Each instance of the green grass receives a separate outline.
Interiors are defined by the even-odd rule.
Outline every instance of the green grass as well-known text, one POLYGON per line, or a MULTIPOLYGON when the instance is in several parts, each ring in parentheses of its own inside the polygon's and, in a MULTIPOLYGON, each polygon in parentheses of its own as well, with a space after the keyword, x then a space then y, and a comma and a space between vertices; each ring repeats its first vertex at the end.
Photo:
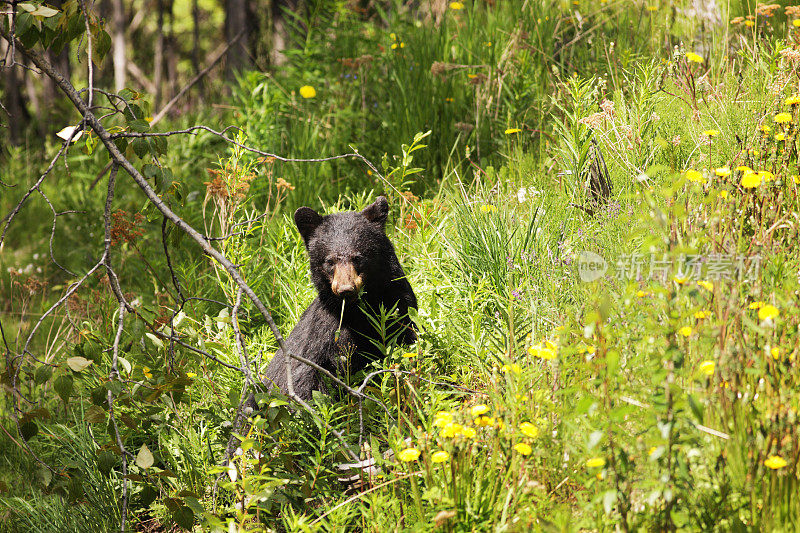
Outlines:
MULTIPOLYGON (((798 287, 798 106, 786 103, 797 74, 778 51, 797 37, 783 14, 746 25, 702 26, 666 2, 643 6, 540 1, 447 9, 435 22, 389 2, 371 17, 358 17, 337 3, 310 3, 302 17, 333 32, 308 32, 281 73, 244 73, 233 91, 231 114, 198 113, 168 126, 178 128, 197 122, 240 126, 239 141, 283 156, 318 157, 359 149, 388 177, 384 182, 355 160, 320 163, 270 163, 204 134, 171 140, 160 161, 178 178, 163 194, 186 220, 211 235, 242 230, 215 245, 236 264, 287 334, 314 296, 304 249, 290 216, 295 207, 306 204, 327 213, 364 207, 380 193, 390 196, 389 234, 419 300, 420 342, 410 351, 398 348, 371 370, 397 370, 374 375, 364 391, 381 402, 319 396, 312 401, 317 417, 297 410, 276 396, 243 435, 234 470, 219 467, 244 382, 241 374, 182 348, 152 340, 141 318, 128 317, 122 337, 122 382, 108 380, 118 304, 103 279, 96 277, 33 338, 28 356, 20 372, 22 423, 31 451, 23 446, 9 415, 0 434, 0 531, 114 530, 125 481, 132 528, 145 528, 144 522, 208 529, 367 530, 523 531, 636 530, 794 531, 798 526, 798 313, 793 299, 798 287), (761 257, 761 270, 749 279, 682 278, 677 270, 689 256, 723 254, 761 257), (613 185, 612 197, 592 217, 583 210, 592 137, 604 155, 613 185), (336 465, 347 460, 331 428, 382 469, 356 490, 342 486, 336 465), (115 417, 129 456, 126 482, 104 402, 109 389, 116 393, 115 417), (580 281, 581 252, 593 252, 608 262, 608 274, 592 283, 580 281), (640 279, 619 274, 633 253, 643 259, 640 279), (662 280, 648 273, 652 259, 669 260, 672 271, 662 280), (241 197, 214 195, 206 187, 216 179, 241 197), (755 188, 745 188, 744 165, 761 172, 755 188), (79 355, 93 363, 78 373, 65 360, 79 355), (300 98, 302 84, 316 87, 315 98, 300 98), (692 49, 703 53, 703 64, 686 60, 692 49), (780 111, 791 113, 789 125, 773 120, 780 111), (154 464, 135 460, 145 447, 154 464), (29 452, 54 468, 52 476, 29 452)), ((50 209, 36 196, 11 227, 0 261, 3 328, 12 352, 19 354, 34 323, 76 278, 49 263, 50 209)), ((163 328, 177 306, 161 243, 161 220, 122 174, 114 208, 144 217, 112 253, 125 290, 145 320, 163 328)), ((42 188, 58 210, 81 209, 58 220, 54 253, 59 262, 78 273, 94 264, 101 242, 104 181, 90 188, 106 156, 74 150, 42 188)), ((237 289, 228 277, 173 228, 167 238, 182 293, 234 304, 237 289)), ((226 363, 240 364, 229 309, 210 301, 190 301, 175 330, 226 363)), ((278 346, 256 309, 244 301, 239 320, 253 364, 263 371, 278 346)), ((32 150, 7 151, 0 167, 21 184, 0 197, 1 212, 7 212, 44 163, 32 150)), ((722 20, 750 12, 736 4, 722 20)), ((9 414, 15 402, 7 393, 2 409, 9 414)), ((11 383, 7 357, 1 380, 11 383)))

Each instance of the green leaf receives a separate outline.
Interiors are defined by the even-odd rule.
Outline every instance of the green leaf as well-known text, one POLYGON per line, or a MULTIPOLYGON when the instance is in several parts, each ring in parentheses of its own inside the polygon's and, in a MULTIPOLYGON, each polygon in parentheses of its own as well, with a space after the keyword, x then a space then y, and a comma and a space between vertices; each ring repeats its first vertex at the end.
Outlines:
POLYGON ((92 340, 87 340, 83 346, 83 354, 87 358, 95 362, 99 362, 101 353, 101 349, 98 343, 92 340))
POLYGON ((26 441, 28 441, 32 438, 38 434, 39 430, 38 426, 34 421, 29 421, 24 423, 20 424, 20 430, 22 438, 26 441))
POLYGON ((87 135, 85 141, 85 148, 87 155, 91 155, 93 153, 98 141, 97 136, 93 135, 87 135))
POLYGON ((64 403, 67 403, 73 391, 74 386, 73 382, 73 378, 69 375, 62 375, 56 379, 53 385, 54 389, 57 393, 64 403))
MULTIPOLYGON (((47 17, 52 17, 60 13, 58 10, 48 7, 44 5, 35 6, 35 10, 29 11, 30 15, 34 16, 47 17)), ((20 8, 25 4, 19 4, 20 8)))
POLYGON ((101 407, 97 405, 91 404, 87 409, 85 413, 85 418, 88 422, 93 423, 101 423, 105 421, 108 416, 105 410, 101 407))
POLYGON ((119 356, 118 359, 118 369, 120 369, 124 371, 129 374, 130 374, 132 370, 132 366, 131 364, 126 358, 119 356))
POLYGON ((91 390, 90 396, 91 401, 94 405, 101 406, 107 403, 107 389, 103 386, 99 386, 91 390))
POLYGON ((145 335, 157 348, 162 349, 164 348, 164 344, 162 340, 158 337, 150 332, 146 332, 145 335))
POLYGON ((143 444, 138 453, 135 460, 135 464, 143 469, 147 469, 153 466, 154 462, 154 458, 152 454, 146 445, 147 444, 143 444))
POLYGON ((69 368, 75 372, 81 372, 90 366, 94 362, 92 361, 80 356, 76 356, 67 359, 66 363, 69 368))
POLYGON ((49 486, 52 480, 52 472, 46 467, 43 465, 37 469, 37 476, 44 486, 47 487, 49 486))
POLYGON ((149 146, 146 139, 142 138, 136 138, 131 140, 130 144, 134 152, 137 156, 141 158, 145 158, 149 152, 149 146))
POLYGON ((190 507, 184 505, 174 512, 172 516, 173 520, 182 528, 186 530, 190 530, 193 528, 195 520, 194 513, 190 507))
POLYGON ((112 44, 110 36, 106 31, 100 29, 94 37, 93 62, 96 66, 101 67, 104 58, 110 49, 112 44))
POLYGON ((135 120, 128 121, 128 125, 133 131, 141 133, 147 132, 150 128, 150 124, 146 120, 142 119, 133 119, 135 120))
POLYGON ((153 164, 146 164, 142 169, 142 173, 146 179, 150 179, 155 177, 161 174, 161 170, 157 166, 153 164))
POLYGON ((125 138, 117 138, 113 140, 113 141, 115 145, 120 152, 124 154, 128 146, 128 140, 125 138))
POLYGON ((125 101, 125 102, 129 103, 139 98, 139 93, 132 90, 128 88, 123 88, 117 95, 125 101))
POLYGON ((140 495, 142 502, 143 507, 148 508, 158 496, 158 492, 154 488, 149 485, 145 485, 140 495))
POLYGON ((116 455, 111 452, 107 451, 102 451, 97 454, 96 461, 98 469, 105 477, 109 477, 110 473, 112 469, 117 463, 117 459, 116 455))
POLYGON ((34 380, 37 385, 40 385, 46 382, 51 378, 53 371, 52 367, 48 365, 42 365, 36 369, 34 376, 34 380))

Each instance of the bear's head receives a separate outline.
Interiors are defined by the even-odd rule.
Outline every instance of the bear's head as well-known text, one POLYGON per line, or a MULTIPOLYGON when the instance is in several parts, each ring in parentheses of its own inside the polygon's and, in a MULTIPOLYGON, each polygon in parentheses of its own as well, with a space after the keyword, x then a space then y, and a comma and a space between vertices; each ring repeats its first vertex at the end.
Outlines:
POLYGON ((323 300, 333 298, 350 302, 357 300, 364 289, 369 292, 371 286, 385 282, 389 274, 389 262, 395 251, 385 233, 385 224, 389 211, 387 199, 381 195, 375 202, 363 210, 331 214, 323 217, 309 207, 301 207, 294 213, 294 220, 308 252, 312 280, 323 300))

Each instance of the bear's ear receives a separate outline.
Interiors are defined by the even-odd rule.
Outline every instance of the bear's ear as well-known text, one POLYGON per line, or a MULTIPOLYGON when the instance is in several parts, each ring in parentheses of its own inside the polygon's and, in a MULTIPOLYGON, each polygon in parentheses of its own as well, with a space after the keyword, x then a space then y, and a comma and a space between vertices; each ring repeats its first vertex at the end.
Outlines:
POLYGON ((322 223, 322 217, 312 209, 308 207, 302 207, 297 209, 294 215, 295 223, 306 245, 313 231, 322 223))
POLYGON ((383 226, 386 222, 389 210, 387 198, 383 196, 379 196, 374 203, 367 207, 362 212, 362 214, 368 221, 377 223, 383 226))

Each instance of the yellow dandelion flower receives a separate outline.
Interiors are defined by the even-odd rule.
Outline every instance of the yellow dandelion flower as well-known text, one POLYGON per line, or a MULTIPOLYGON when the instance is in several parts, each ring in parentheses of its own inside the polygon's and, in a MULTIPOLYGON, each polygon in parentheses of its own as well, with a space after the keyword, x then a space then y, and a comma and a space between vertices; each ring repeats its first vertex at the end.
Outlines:
POLYGON ((441 432, 441 436, 447 438, 453 438, 461 434, 463 429, 461 425, 453 422, 447 422, 442 428, 441 432))
POLYGON ((780 313, 778 309, 771 305, 767 304, 760 308, 758 312, 758 316, 760 320, 770 320, 778 317, 780 313))
POLYGON ((315 97, 317 93, 314 87, 307 85, 300 87, 299 92, 300 96, 305 99, 310 99, 315 97))
POLYGON ((735 170, 741 172, 745 172, 752 171, 752 169, 750 167, 742 165, 735 168, 735 170))
POLYGON ((468 439, 471 439, 476 437, 477 433, 475 429, 470 427, 464 427, 462 431, 463 438, 464 437, 468 439))
POLYGON ((687 280, 688 282, 688 277, 680 276, 676 275, 673 279, 678 285, 682 285, 686 283, 687 280))
POLYGON ((786 136, 782 133, 779 133, 774 136, 774 140, 777 142, 785 141, 786 140, 786 136))
POLYGON ((531 454, 532 453, 532 449, 530 445, 526 443, 519 443, 514 446, 514 450, 515 450, 522 455, 527 456, 531 454))
POLYGON ((741 181, 741 186, 745 188, 757 188, 761 183, 761 178, 758 173, 751 171, 746 171, 743 175, 741 181))
POLYGON ((700 372, 708 376, 713 375, 715 370, 715 362, 708 360, 701 362, 698 368, 700 372))
POLYGON ((755 22, 751 20, 746 20, 744 23, 745 26, 749 27, 753 27, 755 24, 755 22))
POLYGON ((688 338, 692 333, 692 328, 689 326, 683 326, 678 330, 678 334, 680 335, 688 338))
POLYGON ((785 105, 793 106, 795 105, 799 105, 800 103, 800 95, 795 95, 788 97, 785 101, 785 105))
POLYGON ((709 315, 708 311, 702 310, 694 313, 694 317, 699 320, 706 319, 709 315))
POLYGON ((449 459, 450 455, 447 451, 441 450, 434 452, 431 456, 431 461, 434 463, 441 463, 445 462, 449 459))
POLYGON ((721 133, 717 130, 712 130, 706 130, 702 132, 703 135, 709 137, 714 137, 719 135, 721 133))
POLYGON ((636 294, 637 297, 639 298, 643 298, 649 295, 649 292, 644 291, 642 290, 638 290, 636 294))
POLYGON ((586 466, 589 468, 597 468, 605 466, 606 462, 604 458, 600 457, 595 457, 588 459, 586 462, 586 466))
POLYGON ((153 376, 149 368, 145 366, 144 368, 143 366, 143 373, 146 378, 151 379, 152 379, 153 376))
POLYGON ((402 357, 408 359, 415 358, 417 355, 417 353, 413 352, 406 352, 402 354, 402 357))
POLYGON ((652 456, 657 450, 657 447, 653 446, 654 447, 650 447, 648 451, 648 456, 652 456))
POLYGON ((192 378, 196 377, 198 375, 195 373, 191 372, 187 372, 187 377, 192 378))
POLYGON ((771 128, 768 125, 764 124, 759 128, 762 133, 766 135, 767 134, 771 132, 771 128))
POLYGON ((721 191, 719 191, 718 196, 718 197, 724 200, 725 199, 728 197, 728 191, 724 190, 721 191))
POLYGON ((481 416, 474 419, 475 425, 479 427, 491 427, 495 425, 495 421, 493 417, 481 416))
POLYGON ((776 347, 772 347, 770 351, 770 355, 772 356, 774 360, 779 360, 780 356, 780 348, 776 347))
POLYGON ((786 467, 789 464, 786 460, 779 456, 773 455, 764 461, 764 465, 771 469, 775 470, 786 467))
POLYGON ((445 411, 438 411, 434 417, 433 426, 436 427, 443 427, 452 422, 453 414, 449 412, 445 411))
POLYGON ((390 37, 393 41, 397 39, 397 37, 395 33, 390 33, 390 37))
POLYGON ((800 19, 795 19, 792 21, 792 25, 796 28, 800 28, 800 19))
POLYGON ((533 439, 537 438, 539 434, 539 430, 537 426, 529 422, 522 422, 519 427, 521 432, 526 436, 533 439))
POLYGON ((699 55, 693 52, 687 52, 686 55, 687 60, 691 62, 699 63, 703 63, 703 58, 699 55))
POLYGON ((731 171, 729 167, 721 167, 714 170, 715 174, 720 177, 727 177, 731 175, 731 171))
POLYGON ((783 124, 784 123, 788 123, 792 121, 792 115, 789 113, 785 112, 781 112, 774 116, 773 121, 774 119, 774 122, 783 124))
POLYGON ((490 213, 497 211, 497 210, 496 206, 489 204, 484 205, 480 206, 480 211, 485 214, 490 213))
POLYGON ((489 411, 490 410, 488 406, 484 404, 480 404, 473 406, 471 409, 471 413, 473 417, 476 417, 485 413, 489 411))
POLYGON ((658 7, 658 6, 651 5, 646 7, 647 11, 653 12, 657 11, 658 7))
POLYGON ((557 354, 557 348, 555 344, 548 340, 543 341, 545 342, 530 347, 527 352, 532 356, 540 358, 546 360, 551 360, 556 358, 557 354))
POLYGON ((398 44, 396 43, 392 43, 391 45, 391 49, 394 50, 398 48, 398 44))
POLYGON ((416 461, 420 455, 420 451, 414 448, 406 448, 397 454, 398 459, 404 462, 409 462, 416 461))
POLYGON ((522 131, 520 128, 509 128, 505 130, 505 134, 508 135, 518 133, 522 131))
POLYGON ((749 309, 759 309, 765 305, 765 302, 761 301, 757 301, 750 304, 749 305, 749 309))
POLYGON ((522 367, 521 367, 516 363, 511 363, 511 365, 504 365, 499 368, 504 372, 512 372, 515 374, 521 374, 522 372, 522 367))
POLYGON ((692 169, 686 171, 686 177, 689 181, 694 182, 703 182, 704 180, 703 175, 702 173, 692 169))
POLYGON ((795 184, 800 184, 800 175, 793 175, 792 177, 795 184))
POLYGON ((701 280, 697 282, 698 286, 699 286, 709 291, 709 292, 713 292, 714 287, 712 282, 705 280, 701 280))
POLYGON ((400 48, 404 48, 405 46, 404 42, 400 42, 400 48))
POLYGON ((449 7, 450 9, 455 10, 460 10, 464 8, 464 4, 462 2, 454 1, 449 3, 449 7))

